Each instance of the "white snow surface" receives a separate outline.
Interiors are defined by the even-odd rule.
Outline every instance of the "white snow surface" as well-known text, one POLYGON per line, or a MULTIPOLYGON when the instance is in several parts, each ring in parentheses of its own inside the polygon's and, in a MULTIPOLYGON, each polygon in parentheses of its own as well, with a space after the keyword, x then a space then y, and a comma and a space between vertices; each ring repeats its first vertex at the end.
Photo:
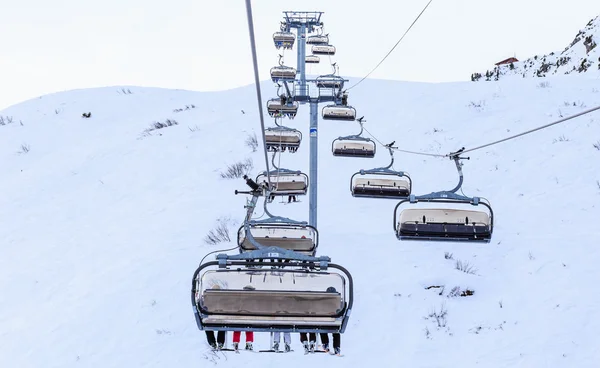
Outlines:
MULTIPOLYGON (((599 330, 600 234, 600 149, 600 112, 596 112, 511 141, 469 153, 464 168, 464 194, 488 198, 494 208, 496 227, 490 244, 397 241, 392 226, 395 200, 352 198, 349 189, 350 176, 358 170, 386 166, 390 157, 380 145, 374 159, 338 158, 331 155, 331 140, 358 131, 356 123, 319 121, 319 255, 327 255, 353 273, 355 302, 348 328, 342 336, 342 359, 324 354, 304 355, 296 333, 292 337, 294 352, 288 354, 210 353, 203 331, 197 330, 190 301, 191 276, 206 253, 235 246, 234 242, 208 246, 203 239, 219 218, 231 218, 232 240, 244 215, 245 196, 234 196, 234 189, 246 190, 243 179, 221 179, 219 173, 232 163, 249 158, 254 162, 253 176, 265 168, 262 151, 253 152, 244 142, 249 133, 260 133, 254 86, 212 93, 128 86, 69 91, 40 97, 0 111, 0 115, 13 117, 13 123, 0 126, 0 327, 0 367, 314 367, 596 367, 600 358, 599 330), (143 134, 151 123, 173 118, 180 124, 143 134), (471 297, 448 297, 453 287, 475 291, 471 297), (455 269, 455 261, 467 262, 477 270, 472 275, 455 269), (430 313, 447 310, 445 326, 440 327, 430 313), (93 117, 84 120, 80 114, 90 111, 93 117)), ((432 153, 445 153, 482 144, 600 105, 597 80, 573 75, 548 77, 542 87, 537 79, 508 79, 497 82, 433 84, 367 80, 350 92, 350 103, 367 119, 366 128, 386 144, 394 140, 401 149, 432 153)), ((397 153, 395 168, 411 173, 415 195, 453 188, 458 179, 453 162, 447 159, 397 153)), ((283 153, 280 166, 308 171, 308 106, 303 105, 296 119, 284 122, 302 131, 305 139, 296 154, 283 153)), ((270 212, 298 220, 308 220, 308 196, 296 205, 271 204, 270 212)), ((255 349, 268 348, 268 333, 256 333, 255 349)), ((272 83, 264 82, 263 101, 272 95, 272 83)))
POLYGON ((474 78, 480 81, 489 81, 510 78, 543 77, 555 75, 563 75, 583 73, 591 76, 600 77, 600 36, 600 15, 589 21, 584 28, 577 33, 572 42, 561 51, 550 52, 548 55, 536 55, 524 60, 508 64, 497 66, 483 73, 480 78, 474 78))

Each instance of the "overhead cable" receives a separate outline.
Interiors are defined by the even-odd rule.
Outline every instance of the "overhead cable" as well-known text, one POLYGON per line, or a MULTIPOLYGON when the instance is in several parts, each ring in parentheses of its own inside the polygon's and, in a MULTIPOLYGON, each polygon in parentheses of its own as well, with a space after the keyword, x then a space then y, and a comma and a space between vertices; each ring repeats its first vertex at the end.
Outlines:
POLYGON ((353 88, 359 84, 371 75, 386 59, 394 50, 400 43, 408 33, 421 16, 425 11, 431 3, 434 0, 430 0, 427 4, 415 19, 409 27, 402 36, 391 49, 375 67, 364 77, 359 81, 347 89, 345 90, 347 91, 353 88))
POLYGON ((262 133, 264 154, 265 162, 266 166, 267 180, 269 184, 269 189, 271 183, 270 174, 268 154, 267 155, 266 138, 263 109, 261 93, 259 73, 258 70, 258 65, 256 47, 254 30, 252 12, 251 0, 246 0, 247 17, 250 39, 253 62, 256 90, 260 121, 262 133))

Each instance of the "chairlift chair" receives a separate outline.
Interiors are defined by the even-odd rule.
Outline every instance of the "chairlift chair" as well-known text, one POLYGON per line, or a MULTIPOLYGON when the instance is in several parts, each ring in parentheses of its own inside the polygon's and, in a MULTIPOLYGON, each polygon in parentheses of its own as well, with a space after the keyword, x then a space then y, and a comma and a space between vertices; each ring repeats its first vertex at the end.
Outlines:
POLYGON ((486 199, 478 197, 469 197, 455 193, 463 184, 462 164, 457 160, 464 159, 458 156, 462 149, 450 158, 455 160, 459 176, 459 183, 455 188, 449 191, 436 192, 419 196, 412 195, 408 198, 399 202, 394 209, 394 229, 398 240, 448 241, 463 242, 468 241, 489 243, 493 234, 494 217, 491 205, 486 199), (428 208, 421 206, 403 210, 398 212, 399 207, 406 203, 417 205, 421 203, 435 203, 444 204, 443 207, 428 208), (483 210, 464 209, 465 204, 475 207, 484 206, 483 210))
POLYGON ((329 257, 312 257, 275 247, 268 247, 235 255, 219 254, 216 260, 203 263, 194 272, 192 281, 191 300, 197 325, 200 330, 215 331, 298 332, 331 333, 343 333, 347 326, 353 303, 353 283, 351 274, 343 267, 332 263, 329 257))
POLYGON ((283 81, 281 80, 293 81, 296 77, 297 73, 295 68, 281 65, 270 68, 270 72, 271 78, 273 82, 283 81))
POLYGON ((267 247, 273 246, 307 255, 315 255, 318 245, 318 232, 316 228, 305 223, 281 217, 275 216, 262 220, 250 220, 247 224, 243 224, 238 231, 238 244, 240 252, 246 252, 258 249, 254 243, 267 247), (249 231, 254 241, 247 236, 247 231, 249 231))
POLYGON ((274 170, 270 171, 268 176, 266 170, 257 176, 255 181, 260 185, 267 183, 269 176, 271 180, 270 184, 270 197, 281 196, 302 195, 306 195, 308 188, 308 182, 309 184, 308 175, 299 171, 295 171, 282 168, 277 168, 274 170))
POLYGON ((391 169, 394 162, 393 152, 391 146, 387 146, 391 156, 391 161, 389 166, 367 170, 362 170, 352 175, 350 182, 350 189, 353 197, 399 199, 406 198, 410 195, 412 188, 412 180, 407 172, 397 171, 391 169))
POLYGON ((299 147, 302 140, 302 134, 299 130, 278 125, 277 127, 272 127, 265 129, 265 142, 267 147, 267 151, 272 152, 278 152, 287 150, 292 153, 296 152, 299 147))
POLYGON ((343 137, 339 137, 333 140, 332 145, 332 152, 334 156, 345 157, 353 157, 374 158, 376 151, 376 145, 374 141, 369 138, 363 137, 361 136, 363 131, 363 121, 362 118, 357 119, 361 127, 361 131, 357 134, 343 137))
POLYGON ((353 121, 356 119, 356 111, 354 107, 346 105, 340 104, 332 104, 330 105, 326 105, 322 110, 322 118, 325 120, 353 121))
POLYGON ((322 75, 316 78, 316 82, 315 83, 317 87, 317 88, 330 89, 337 89, 341 88, 345 80, 341 77, 333 74, 329 74, 327 75, 322 75))
POLYGON ((313 55, 335 55, 336 51, 336 50, 335 46, 326 44, 327 45, 313 45, 311 49, 313 55))
POLYGON ((326 35, 317 35, 309 36, 306 41, 306 44, 317 45, 328 45, 329 43, 329 39, 328 34, 326 35))
POLYGON ((297 101, 287 102, 282 102, 282 98, 274 98, 267 101, 267 110, 268 114, 272 117, 277 117, 286 116, 293 119, 296 115, 298 110, 299 104, 297 101))
POLYGON ((315 64, 320 63, 320 57, 316 55, 307 55, 305 58, 305 62, 308 64, 315 64))
POLYGON ((275 46, 278 49, 282 48, 285 49, 292 49, 296 38, 294 34, 292 32, 286 31, 280 31, 282 32, 277 32, 273 34, 273 38, 275 46))

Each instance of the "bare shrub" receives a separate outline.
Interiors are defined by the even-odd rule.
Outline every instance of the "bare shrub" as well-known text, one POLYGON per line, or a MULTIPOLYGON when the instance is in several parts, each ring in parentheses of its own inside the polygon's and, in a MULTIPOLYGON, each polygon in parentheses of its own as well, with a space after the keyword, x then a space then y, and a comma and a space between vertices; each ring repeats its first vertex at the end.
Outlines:
POLYGON ((600 141, 597 141, 597 142, 593 144, 593 147, 598 150, 600 151, 600 141))
POLYGON ((25 144, 22 144, 18 153, 23 154, 25 154, 29 152, 30 151, 30 147, 29 145, 24 143, 25 144))
POLYGON ((472 265, 468 262, 464 262, 460 260, 456 260, 455 265, 455 269, 464 272, 468 274, 475 274, 478 270, 472 265))
POLYGON ((544 82, 540 82, 537 86, 539 88, 546 88, 550 87, 550 86, 549 82, 545 81, 544 82))
POLYGON ((195 132, 200 131, 200 127, 199 129, 198 125, 193 126, 195 127, 189 127, 188 125, 188 129, 192 132, 195 132))
POLYGON ((252 135, 249 134, 247 137, 245 142, 246 146, 251 148, 252 150, 252 152, 256 152, 258 147, 258 142, 257 138, 256 133, 252 133, 252 135))
POLYGON ((453 253, 445 252, 444 256, 445 258, 445 259, 449 260, 453 260, 453 253))
POLYGON ((566 142, 570 141, 564 134, 558 137, 558 138, 553 140, 553 143, 562 142, 566 142))
POLYGON ((228 165, 226 170, 220 173, 220 177, 226 179, 230 179, 241 178, 245 175, 248 175, 253 168, 253 163, 252 159, 248 158, 244 161, 239 161, 232 164, 228 165))
POLYGON ((447 310, 444 303, 443 302, 440 307, 439 311, 434 307, 432 311, 428 316, 430 318, 435 319, 438 328, 441 328, 446 327, 447 323, 447 310))
POLYGON ((145 129, 142 134, 142 136, 150 136, 152 131, 154 131, 179 124, 176 120, 166 119, 164 122, 156 121, 151 124, 149 128, 145 129))
POLYGON ((214 245, 223 242, 231 242, 230 229, 234 224, 231 218, 227 217, 222 217, 217 220, 216 228, 211 229, 205 237, 203 241, 207 244, 214 245))
POLYGON ((471 101, 468 106, 468 107, 473 108, 479 112, 484 110, 485 106, 485 101, 483 100, 477 101, 479 102, 471 101))
POLYGON ((0 114, 0 126, 8 125, 9 124, 13 123, 13 116, 1 116, 0 114))

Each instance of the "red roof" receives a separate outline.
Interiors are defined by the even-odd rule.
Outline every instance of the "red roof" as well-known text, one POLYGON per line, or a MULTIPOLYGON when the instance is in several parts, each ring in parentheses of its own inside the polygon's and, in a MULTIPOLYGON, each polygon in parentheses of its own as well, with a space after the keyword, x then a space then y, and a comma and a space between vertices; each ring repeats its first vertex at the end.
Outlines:
POLYGON ((518 62, 519 60, 514 57, 509 57, 511 58, 506 59, 495 64, 496 66, 505 64, 509 64, 514 62, 518 62))

